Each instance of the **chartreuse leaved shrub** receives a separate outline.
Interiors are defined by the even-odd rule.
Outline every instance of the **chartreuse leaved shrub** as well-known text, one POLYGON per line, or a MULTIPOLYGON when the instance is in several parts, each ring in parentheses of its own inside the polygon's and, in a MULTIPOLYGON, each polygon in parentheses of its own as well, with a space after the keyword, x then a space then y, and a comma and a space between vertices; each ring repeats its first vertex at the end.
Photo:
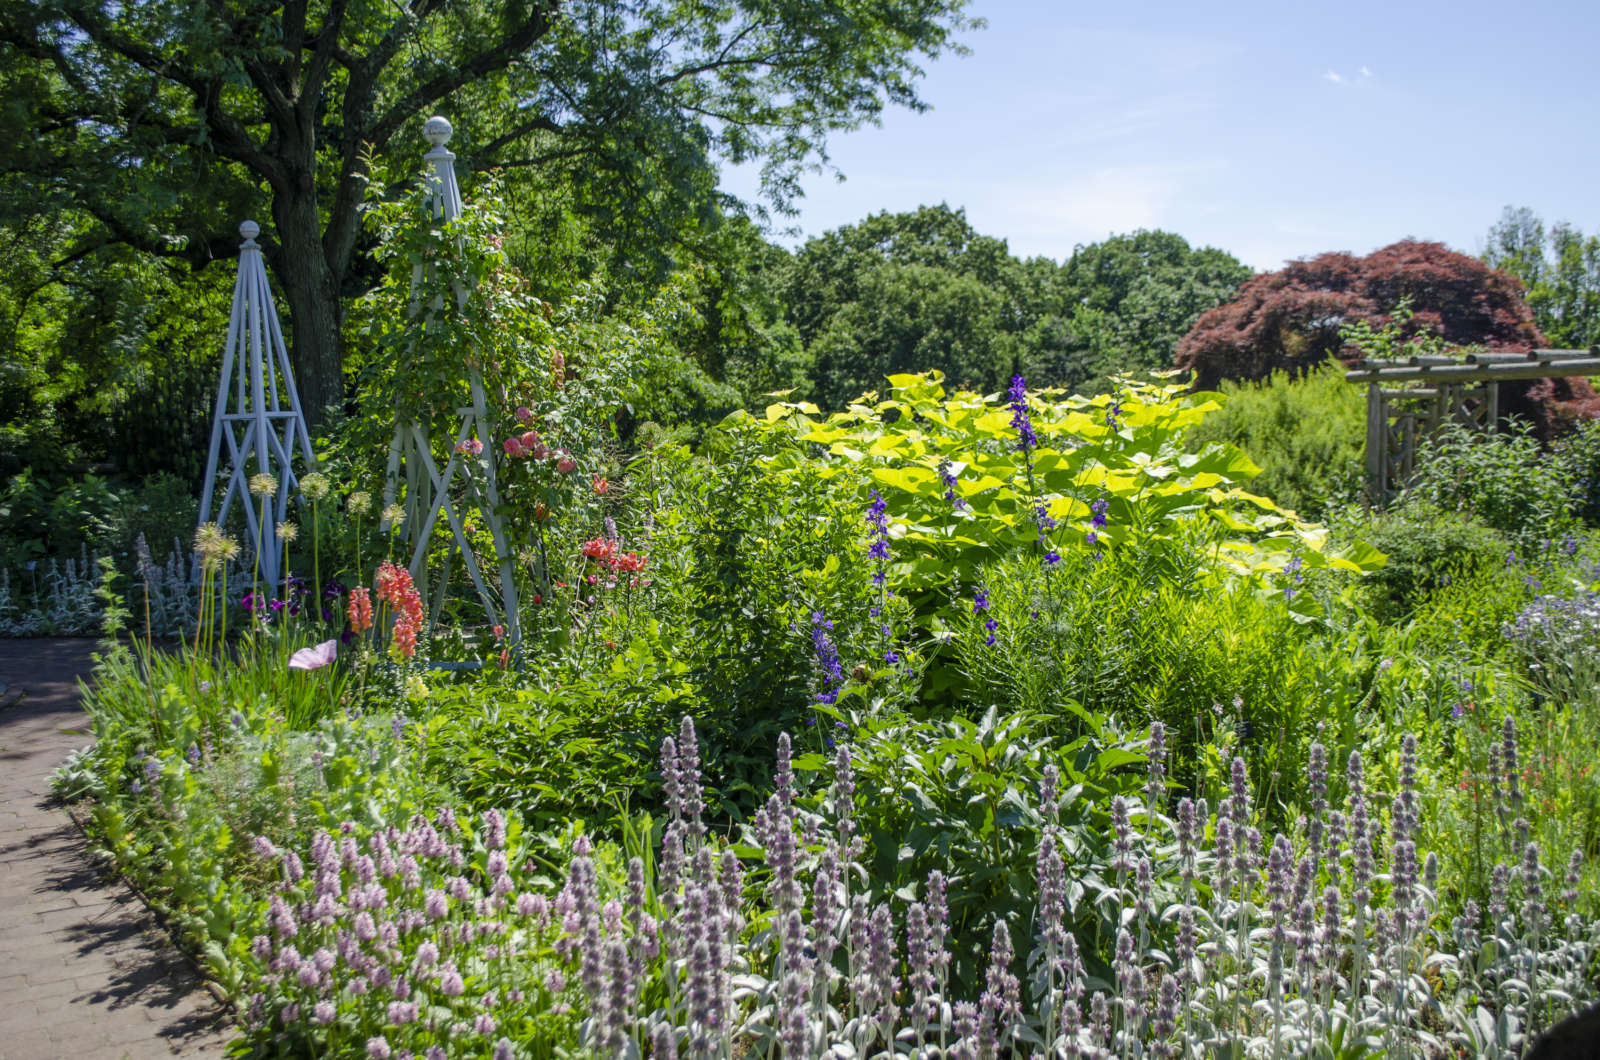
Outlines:
POLYGON ((770 440, 769 469, 782 478, 819 463, 828 474, 880 492, 892 516, 896 580, 913 592, 970 577, 980 564, 1020 549, 1033 552, 1048 564, 1070 549, 1089 553, 1135 547, 1148 556, 1203 543, 1213 576, 1271 579, 1288 566, 1366 571, 1381 564, 1381 555, 1359 544, 1332 545, 1324 528, 1308 523, 1243 487, 1259 469, 1232 446, 1212 445, 1193 453, 1185 446, 1185 434, 1218 406, 1212 400, 1186 395, 1182 386, 1124 382, 1116 393, 1088 398, 1049 391, 1030 393, 1019 376, 1008 395, 946 394, 939 372, 891 376, 889 397, 863 400, 825 418, 809 402, 770 405, 761 417, 737 412, 726 425, 730 431, 756 432, 770 440))

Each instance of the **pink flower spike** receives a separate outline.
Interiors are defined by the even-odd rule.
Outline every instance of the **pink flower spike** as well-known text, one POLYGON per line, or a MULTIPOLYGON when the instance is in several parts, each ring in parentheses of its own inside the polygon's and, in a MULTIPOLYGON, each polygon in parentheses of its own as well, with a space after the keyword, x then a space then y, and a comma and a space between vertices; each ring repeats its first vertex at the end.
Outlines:
POLYGON ((337 655, 337 639, 331 639, 315 646, 298 650, 291 657, 288 664, 290 669, 313 670, 321 668, 334 662, 337 655))

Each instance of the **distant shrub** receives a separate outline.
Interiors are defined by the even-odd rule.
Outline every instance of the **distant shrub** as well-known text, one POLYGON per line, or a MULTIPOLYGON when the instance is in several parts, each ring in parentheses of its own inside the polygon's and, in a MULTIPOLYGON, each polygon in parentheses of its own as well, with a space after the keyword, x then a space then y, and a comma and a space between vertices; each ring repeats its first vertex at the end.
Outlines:
POLYGON ((1418 475, 1406 497, 1440 508, 1471 513, 1489 527, 1516 538, 1527 548, 1572 526, 1569 469, 1550 455, 1526 429, 1517 423, 1512 431, 1483 436, 1452 425, 1440 433, 1417 461, 1418 475))
POLYGON ((1280 369, 1260 383, 1222 382, 1223 408, 1200 423, 1190 436, 1197 447, 1213 442, 1227 442, 1243 450, 1263 471, 1249 486, 1252 492, 1270 497, 1281 506, 1315 518, 1330 508, 1357 497, 1362 486, 1365 421, 1365 406, 1362 390, 1344 380, 1342 366, 1332 361, 1296 380, 1280 369))
POLYGON ((1372 600, 1372 609, 1381 621, 1392 621, 1410 615, 1431 595, 1458 582, 1475 578, 1493 568, 1505 566, 1515 547, 1513 540, 1467 513, 1439 508, 1420 499, 1386 512, 1374 514, 1362 531, 1373 546, 1388 556, 1387 564, 1364 579, 1372 600))
POLYGON ((1600 527, 1600 421, 1590 420, 1580 425, 1574 434, 1563 440, 1557 449, 1558 457, 1570 484, 1573 514, 1591 527, 1600 527))

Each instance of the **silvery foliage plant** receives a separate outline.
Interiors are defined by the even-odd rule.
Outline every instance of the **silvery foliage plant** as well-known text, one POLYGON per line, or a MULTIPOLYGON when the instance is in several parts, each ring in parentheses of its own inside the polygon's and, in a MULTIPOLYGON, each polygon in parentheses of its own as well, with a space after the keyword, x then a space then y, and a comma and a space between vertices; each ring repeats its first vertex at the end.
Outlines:
MULTIPOLYGON (((100 557, 84 550, 78 558, 53 559, 27 573, 35 591, 28 591, 21 581, 13 582, 10 571, 0 571, 0 636, 85 635, 100 632, 105 606, 98 594, 100 557)), ((159 637, 175 637, 193 629, 197 618, 201 584, 198 562, 177 540, 164 563, 156 563, 142 533, 135 544, 135 579, 138 590, 131 599, 137 609, 148 605, 151 633, 159 637)), ((143 614, 141 609, 137 625, 143 631, 143 614)))
POLYGON ((582 1052, 600 1057, 990 1060, 1012 1056, 1078 1058, 1519 1055, 1531 1035, 1589 1001, 1599 930, 1580 909, 1578 857, 1552 871, 1531 838, 1518 785, 1517 732, 1507 720, 1496 756, 1495 809, 1520 859, 1495 867, 1485 909, 1469 899, 1454 918, 1439 915, 1438 860, 1418 851, 1417 745, 1405 738, 1396 792, 1372 791, 1360 753, 1348 757, 1336 806, 1325 748, 1314 743, 1308 757, 1309 810, 1290 835, 1266 829, 1242 759, 1233 759, 1229 788, 1215 809, 1185 796, 1169 806, 1165 731, 1152 726, 1143 796, 1111 800, 1107 894, 1097 905, 1104 944, 1082 949, 1070 882, 1080 878, 1081 844, 1058 824, 1063 795, 1055 768, 1042 774, 1034 923, 986 926, 987 970, 966 997, 954 981, 946 877, 933 871, 910 902, 872 900, 849 746, 835 748, 830 785, 813 813, 798 802, 788 737, 780 737, 773 791, 738 846, 708 829, 696 732, 687 718, 660 755, 669 815, 654 866, 637 856, 614 874, 584 836, 575 841, 559 888, 530 871, 514 820, 489 810, 474 837, 449 812, 364 836, 354 825, 315 837, 307 859, 258 843, 282 875, 244 976, 253 1030, 363 1047, 368 1056, 551 1055, 528 1035, 555 1015, 572 1022, 582 1052), (1012 938, 1032 934, 1033 953, 1016 953, 1012 938))
POLYGON ((1341 1055, 1353 1049, 1391 1056, 1518 1055, 1529 1035, 1573 1011, 1588 994, 1598 929, 1578 912, 1578 856, 1553 875, 1529 834, 1515 786, 1516 736, 1508 720, 1502 756, 1509 782, 1501 796, 1522 854, 1519 864, 1498 866, 1486 911, 1471 901, 1448 922, 1438 915, 1438 861, 1418 851, 1417 741, 1404 739, 1398 790, 1387 796, 1369 790, 1360 752, 1345 762, 1342 806, 1332 805, 1326 750, 1315 744, 1309 758, 1311 805, 1296 838, 1265 832, 1243 759, 1233 759, 1230 789, 1215 810, 1186 797, 1167 807, 1165 733, 1153 727, 1144 799, 1115 798, 1110 806, 1115 938, 1101 958, 1111 977, 1092 976, 1068 918, 1066 896, 1073 870, 1056 824, 1057 774, 1047 769, 1040 795, 1044 821, 1036 863, 1035 953, 1015 954, 1010 924, 994 922, 987 973, 977 998, 954 997, 944 878, 933 872, 918 900, 896 909, 866 893, 848 747, 838 747, 824 815, 797 810, 787 737, 780 741, 774 791, 753 823, 767 869, 758 893, 743 887, 741 861, 706 833, 692 726, 662 748, 671 815, 659 864, 657 934, 642 945, 623 920, 582 925, 583 949, 595 952, 587 1042, 601 1053, 698 1056, 990 1058, 1017 1054, 1093 1058, 1341 1055), (623 954, 660 954, 619 979, 623 954))

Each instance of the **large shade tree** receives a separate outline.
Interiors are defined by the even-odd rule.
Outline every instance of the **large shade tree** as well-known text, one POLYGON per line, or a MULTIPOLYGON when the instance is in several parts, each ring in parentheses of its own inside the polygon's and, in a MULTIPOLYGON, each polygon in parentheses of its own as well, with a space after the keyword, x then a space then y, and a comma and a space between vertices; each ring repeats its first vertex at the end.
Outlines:
POLYGON ((394 3, 372 0, 0 0, 0 134, 6 141, 0 223, 13 224, 40 213, 69 212, 79 220, 58 260, 76 260, 115 244, 199 264, 235 254, 239 217, 268 206, 271 222, 268 262, 288 301, 296 372, 308 404, 317 410, 341 397, 343 298, 360 286, 361 204, 373 177, 401 176, 417 169, 421 120, 437 110, 455 121, 458 168, 527 167, 559 175, 583 210, 615 235, 628 268, 650 268, 669 255, 682 232, 710 224, 723 202, 716 188, 717 162, 761 162, 766 203, 787 207, 806 168, 825 164, 827 134, 874 120, 888 104, 919 108, 917 62, 954 46, 966 0, 422 0, 394 3))

